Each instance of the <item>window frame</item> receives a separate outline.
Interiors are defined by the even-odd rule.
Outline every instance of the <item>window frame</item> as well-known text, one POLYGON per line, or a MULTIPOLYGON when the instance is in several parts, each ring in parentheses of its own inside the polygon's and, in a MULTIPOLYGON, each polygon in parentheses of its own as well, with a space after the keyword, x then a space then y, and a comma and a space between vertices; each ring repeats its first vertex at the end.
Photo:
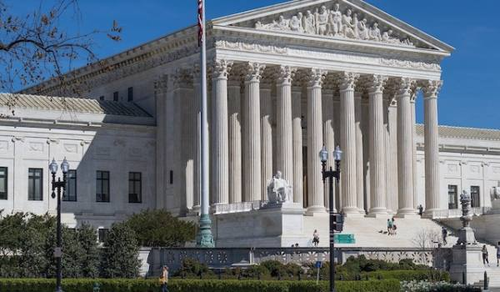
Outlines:
POLYGON ((109 229, 107 228, 98 228, 97 237, 98 243, 104 243, 106 239, 109 234, 109 229), (101 233, 102 231, 102 235, 101 233))
POLYGON ((96 188, 95 192, 96 196, 96 202, 101 203, 109 203, 110 201, 110 173, 109 171, 97 170, 96 173, 96 188), (105 186, 105 182, 107 182, 107 194, 103 192, 105 186), (100 183, 101 193, 98 193, 98 186, 100 183), (107 178, 103 177, 104 174, 107 174, 107 178), (106 197, 103 195, 108 195, 106 197), (101 174, 100 178, 99 174, 101 174))
POLYGON ((67 176, 67 183, 65 192, 65 196, 63 196, 63 201, 68 202, 77 202, 77 179, 78 175, 77 174, 77 170, 72 169, 74 170, 69 170, 67 176), (72 197, 70 197, 71 183, 74 179, 74 198, 72 197), (74 173, 74 177, 71 176, 72 171, 74 173))
POLYGON ((119 101, 119 93, 120 92, 117 91, 113 92, 113 101, 117 101, 115 102, 119 101))
POLYGON ((471 208, 477 208, 481 207, 481 190, 480 186, 474 185, 473 187, 471 184, 470 188, 471 202, 471 208), (475 191, 475 190, 477 190, 477 195, 475 191), (477 198, 477 203, 476 201, 477 198))
POLYGON ((28 201, 43 201, 43 168, 28 168, 28 201), (39 184, 39 188, 40 192, 39 197, 36 196, 36 189, 37 183, 39 184), (39 178, 35 177, 35 172, 39 173, 40 174, 39 178), (33 190, 33 194, 30 193, 30 190, 33 190), (33 174, 31 173, 33 170, 33 174), (37 181, 38 178, 38 183, 37 181))
POLYGON ((4 170, 5 175, 2 177, 0 173, 0 181, 2 179, 6 180, 4 182, 4 185, 5 191, 3 192, 0 191, 0 200, 8 200, 8 167, 0 167, 0 172, 1 174, 1 170, 4 170))
POLYGON ((448 209, 452 210, 457 209, 458 209, 458 185, 448 185, 448 209), (450 197, 451 193, 455 194, 454 195, 454 203, 452 206, 452 203, 450 201, 450 197), (454 192, 450 192, 450 187, 454 188, 453 189, 453 191, 454 192))
POLYGON ((142 202, 142 173, 140 172, 129 172, 129 181, 128 179, 129 185, 129 192, 128 190, 129 197, 128 199, 129 203, 137 204, 141 204, 142 202), (139 192, 140 193, 131 193, 135 191, 138 186, 139 192), (136 195, 135 199, 137 200, 132 200, 132 196, 136 195), (138 178, 135 176, 138 175, 138 178))
POLYGON ((127 90, 127 100, 128 102, 132 102, 134 98, 134 89, 133 87, 129 87, 127 90))

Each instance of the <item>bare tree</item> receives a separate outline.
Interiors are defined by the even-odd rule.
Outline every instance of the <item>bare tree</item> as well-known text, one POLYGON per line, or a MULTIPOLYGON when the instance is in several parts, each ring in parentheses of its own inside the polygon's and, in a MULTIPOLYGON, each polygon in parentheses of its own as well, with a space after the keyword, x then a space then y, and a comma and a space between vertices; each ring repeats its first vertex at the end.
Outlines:
POLYGON ((433 229, 420 229, 412 239, 412 243, 417 247, 423 250, 435 247, 437 246, 437 244, 441 243, 441 236, 439 232, 437 230, 433 229))
MULTIPOLYGON (((3 69, 0 74, 0 89, 4 92, 14 92, 16 87, 24 87, 37 84, 44 80, 52 78, 57 80, 59 87, 64 88, 67 93, 73 95, 78 95, 79 87, 69 83, 70 76, 65 76, 64 73, 72 70, 74 62, 85 60, 87 64, 94 63, 98 61, 93 49, 93 39, 98 34, 104 34, 114 41, 120 41, 121 29, 115 20, 109 30, 98 30, 82 33, 76 28, 63 27, 60 22, 67 17, 72 17, 75 23, 79 22, 81 15, 77 0, 40 0, 33 10, 25 15, 16 15, 11 7, 7 4, 7 0, 0 0, 0 65, 3 69)), ((7 105, 12 109, 15 105, 15 97, 7 105)), ((29 3, 37 3, 35 0, 29 3)))

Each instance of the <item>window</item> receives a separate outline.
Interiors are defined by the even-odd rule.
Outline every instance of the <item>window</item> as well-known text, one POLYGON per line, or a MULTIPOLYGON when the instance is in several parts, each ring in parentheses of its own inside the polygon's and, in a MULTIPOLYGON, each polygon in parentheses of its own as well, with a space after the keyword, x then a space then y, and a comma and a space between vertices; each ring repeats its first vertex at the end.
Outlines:
POLYGON ((108 229, 107 229, 102 228, 98 229, 98 241, 101 243, 103 243, 107 238, 109 231, 108 229))
POLYGON ((99 99, 99 100, 104 101, 105 99, 105 97, 104 96, 100 96, 99 99))
POLYGON ((170 170, 169 177, 169 182, 172 186, 173 182, 173 172, 174 171, 170 170))
POLYGON ((65 196, 63 197, 63 201, 67 201, 76 202, 77 200, 77 171, 75 170, 69 170, 68 174, 67 175, 67 183, 65 196))
POLYGON ((119 92, 114 92, 113 95, 113 100, 115 101, 119 101, 119 92))
POLYGON ((129 87, 128 90, 128 100, 129 102, 133 101, 133 87, 129 87))
POLYGON ((33 201, 43 201, 43 169, 37 168, 29 168, 28 195, 28 200, 33 201))
POLYGON ((141 203, 142 201, 142 176, 140 172, 129 172, 129 203, 141 203))
POLYGON ((457 192, 458 188, 457 185, 448 185, 448 191, 449 205, 449 209, 457 209, 458 207, 457 192))
POLYGON ((7 191, 8 183, 8 168, 6 167, 0 167, 0 200, 7 200, 8 198, 8 189, 7 191))
POLYGON ((97 171, 96 182, 96 202, 110 202, 110 194, 109 171, 97 171))
POLYGON ((480 187, 478 186, 471 186, 470 193, 471 193, 471 197, 472 201, 471 202, 471 207, 475 208, 476 207, 480 207, 480 187))

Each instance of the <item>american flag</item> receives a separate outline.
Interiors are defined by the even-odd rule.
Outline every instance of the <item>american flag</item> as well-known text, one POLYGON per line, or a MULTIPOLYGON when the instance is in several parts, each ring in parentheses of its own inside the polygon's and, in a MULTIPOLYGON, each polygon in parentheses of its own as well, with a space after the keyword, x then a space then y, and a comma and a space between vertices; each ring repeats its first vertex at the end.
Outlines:
POLYGON ((203 41, 204 26, 203 11, 203 6, 204 8, 203 1, 205 0, 198 0, 198 40, 199 46, 201 46, 203 41))

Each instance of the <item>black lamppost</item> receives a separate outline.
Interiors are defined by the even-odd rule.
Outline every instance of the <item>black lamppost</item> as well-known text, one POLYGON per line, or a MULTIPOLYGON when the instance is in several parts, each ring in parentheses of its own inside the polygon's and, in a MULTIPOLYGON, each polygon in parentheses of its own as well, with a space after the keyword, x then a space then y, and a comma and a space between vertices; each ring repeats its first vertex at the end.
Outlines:
POLYGON ((58 170, 58 166, 54 158, 49 166, 50 171, 52 175, 52 198, 56 198, 56 194, 55 192, 57 189, 57 240, 56 247, 54 251, 54 255, 57 261, 57 269, 56 292, 62 292, 61 284, 62 276, 62 237, 61 214, 61 189, 63 196, 66 188, 67 178, 67 174, 69 170, 69 164, 65 157, 61 165, 61 169, 63 174, 63 178, 62 182, 60 177, 56 180, 55 176, 58 170))
POLYGON ((334 171, 331 166, 329 170, 326 169, 326 163, 328 160, 328 152, 325 147, 321 150, 319 154, 322 165, 323 183, 327 183, 326 182, 327 177, 329 181, 329 220, 330 238, 329 236, 330 244, 330 288, 329 292, 335 292, 335 281, 334 277, 335 273, 334 260, 334 239, 335 229, 339 228, 340 229, 343 227, 339 226, 335 226, 335 222, 342 221, 336 218, 342 219, 342 215, 334 213, 334 205, 333 186, 334 182, 333 179, 335 178, 338 185, 340 178, 340 163, 342 156, 342 152, 338 145, 333 153, 335 161, 335 166, 336 170, 334 171))

